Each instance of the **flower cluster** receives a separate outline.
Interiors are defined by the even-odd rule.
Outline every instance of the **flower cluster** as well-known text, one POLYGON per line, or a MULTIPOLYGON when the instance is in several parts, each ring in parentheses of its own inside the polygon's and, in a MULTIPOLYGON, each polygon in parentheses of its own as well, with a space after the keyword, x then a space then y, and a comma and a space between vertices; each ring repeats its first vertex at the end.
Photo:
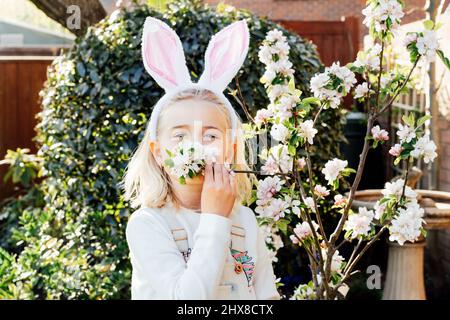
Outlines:
POLYGON ((189 140, 184 140, 178 144, 171 150, 166 150, 168 157, 164 162, 165 166, 170 169, 170 173, 178 177, 181 184, 185 184, 187 178, 194 178, 194 177, 204 173, 204 168, 207 160, 215 161, 215 157, 217 157, 219 150, 214 147, 206 147, 197 142, 194 143, 189 140))
POLYGON ((277 252, 280 248, 284 247, 284 244, 281 237, 278 233, 278 228, 277 228, 271 224, 266 224, 261 226, 261 229, 264 235, 265 241, 269 248, 268 249, 269 256, 272 262, 276 262, 279 260, 276 256, 277 252))
POLYGON ((373 210, 369 210, 365 207, 360 207, 358 213, 354 213, 349 215, 348 219, 344 225, 344 230, 348 231, 346 232, 346 238, 354 239, 360 237, 367 237, 372 229, 372 222, 375 214, 373 210))
POLYGON ((343 97, 345 97, 357 81, 354 73, 348 68, 344 66, 340 66, 340 62, 334 62, 331 67, 327 67, 324 72, 316 75, 311 79, 310 84, 311 90, 314 94, 314 96, 320 99, 324 105, 325 109, 328 107, 337 108, 340 104, 343 97))
POLYGON ((263 180, 259 180, 257 191, 257 198, 255 212, 259 214, 262 217, 272 219, 275 221, 285 217, 286 214, 292 213, 298 215, 300 214, 300 201, 292 198, 287 195, 284 195, 280 192, 286 180, 282 180, 277 176, 270 177, 270 175, 263 180))
MULTIPOLYGON (((295 244, 301 244, 305 241, 311 238, 313 234, 313 232, 311 228, 309 222, 305 221, 301 223, 298 223, 294 229, 294 234, 290 235, 290 237, 291 241, 295 244)), ((317 231, 319 227, 319 226, 315 221, 311 221, 315 231, 317 231)))
POLYGON ((395 163, 398 163, 402 159, 407 159, 411 157, 418 159, 423 158, 424 162, 427 163, 433 162, 437 155, 436 150, 437 148, 435 144, 430 138, 429 134, 421 132, 421 126, 431 117, 425 116, 417 120, 416 123, 413 113, 408 117, 404 117, 403 120, 406 124, 398 124, 399 129, 396 133, 399 139, 399 143, 395 144, 389 151, 390 154, 396 157, 395 163))
POLYGON ((390 241, 396 241, 402 245, 407 241, 413 242, 417 240, 422 233, 424 233, 423 224, 426 222, 423 220, 424 210, 419 205, 417 199, 417 194, 413 189, 405 185, 404 179, 400 179, 394 182, 390 182, 386 183, 384 189, 382 190, 383 198, 377 201, 374 207, 375 211, 374 218, 378 220, 382 223, 386 221, 390 222, 389 227, 390 237, 390 241))
POLYGON ((360 69, 359 71, 361 74, 363 70, 370 72, 376 72, 380 70, 380 56, 382 49, 381 44, 375 43, 369 50, 363 51, 358 52, 357 58, 353 63, 353 67, 360 69))
POLYGON ((290 48, 286 40, 286 38, 280 30, 275 29, 268 32, 265 39, 259 49, 258 55, 260 60, 266 67, 265 73, 260 80, 267 87, 270 103, 267 109, 258 110, 255 120, 257 125, 267 122, 269 118, 276 118, 281 122, 292 117, 292 110, 296 105, 299 99, 301 93, 299 90, 289 91, 289 82, 295 71, 291 68, 292 64, 289 60, 289 52, 290 48))
POLYGON ((289 155, 287 145, 279 144, 269 149, 271 150, 269 151, 265 149, 261 152, 260 156, 265 162, 261 169, 262 173, 266 174, 287 173, 291 171, 293 167, 293 158, 289 155))
MULTIPOLYGON (((370 145, 374 148, 390 139, 390 133, 378 125, 372 126, 373 121, 367 121, 369 134, 365 139, 360 164, 348 198, 335 193, 342 179, 357 171, 347 167, 349 162, 336 158, 329 160, 321 170, 328 185, 321 185, 312 173, 311 153, 316 151, 313 145, 318 131, 315 127, 320 113, 329 108, 338 108, 346 94, 353 93, 353 98, 364 104, 371 120, 377 119, 408 87, 414 70, 422 57, 429 63, 437 54, 449 69, 450 60, 440 51, 435 30, 439 27, 430 22, 425 22, 426 31, 422 32, 408 33, 405 42, 413 63, 408 73, 400 65, 390 62, 391 52, 390 43, 404 15, 402 0, 367 0, 367 6, 363 11, 365 25, 369 27, 373 42, 369 49, 359 52, 355 61, 345 66, 336 62, 310 79, 310 87, 313 97, 301 98, 301 91, 295 88, 292 65, 289 61, 289 47, 282 32, 278 30, 270 30, 260 48, 259 58, 267 67, 261 79, 270 100, 268 107, 257 112, 252 132, 270 132, 271 142, 279 142, 276 146, 263 150, 259 156, 265 162, 261 168, 262 174, 273 175, 257 182, 255 211, 266 225, 268 245, 276 248, 274 234, 274 227, 287 235, 287 225, 295 220, 296 225, 289 237, 292 243, 304 247, 310 259, 313 281, 298 287, 292 299, 325 298, 336 298, 337 291, 341 292, 357 261, 365 251, 356 249, 346 262, 337 249, 345 242, 359 239, 358 245, 367 240, 366 249, 386 230, 390 230, 390 240, 403 244, 407 241, 416 241, 424 231, 424 211, 418 204, 416 192, 406 184, 408 170, 404 179, 386 183, 381 197, 372 208, 361 207, 353 211, 351 204, 358 186, 370 145), (328 235, 323 226, 325 205, 333 203, 330 209, 342 214, 334 234, 328 235), (345 231, 344 242, 337 244, 341 231, 345 231), (313 105, 318 107, 313 119, 309 118, 313 105), (356 73, 361 77, 361 82, 357 84, 356 73), (305 158, 298 158, 298 154, 306 154, 305 158)), ((436 157, 436 146, 422 127, 430 117, 422 117, 416 121, 411 113, 403 119, 395 136, 399 141, 388 152, 396 158, 394 164, 405 161, 408 168, 416 158, 430 164, 436 157)))
POLYGON ((375 125, 371 130, 371 132, 372 136, 368 137, 368 139, 373 140, 373 148, 375 148, 378 146, 378 142, 379 143, 383 144, 384 142, 389 140, 389 136, 388 132, 384 129, 381 129, 379 125, 375 125))
POLYGON ((401 20, 404 16, 403 7, 401 1, 395 0, 369 0, 369 4, 362 12, 365 17, 363 22, 369 29, 372 35, 376 36, 379 34, 383 37, 394 31, 399 27, 401 20))
POLYGON ((292 300, 313 300, 317 299, 316 295, 312 281, 311 281, 307 284, 300 284, 295 290, 293 294, 289 299, 292 300))
POLYGON ((348 162, 348 161, 335 158, 333 159, 328 161, 325 165, 321 172, 324 174, 325 178, 328 182, 328 184, 333 186, 334 190, 338 187, 338 179, 342 176, 346 176, 350 174, 350 173, 355 171, 353 169, 347 168, 348 162))
POLYGON ((389 228, 390 234, 389 241, 397 241, 401 245, 403 245, 405 241, 413 242, 417 240, 423 232, 423 225, 425 222, 423 219, 424 211, 418 204, 415 200, 406 204, 405 208, 400 208, 397 216, 393 219, 389 228))
POLYGON ((408 32, 404 40, 404 43, 408 49, 410 53, 411 59, 414 62, 419 55, 425 57, 425 60, 427 63, 436 61, 436 54, 439 49, 439 44, 436 30, 432 29, 430 30, 425 30, 422 32, 408 32))

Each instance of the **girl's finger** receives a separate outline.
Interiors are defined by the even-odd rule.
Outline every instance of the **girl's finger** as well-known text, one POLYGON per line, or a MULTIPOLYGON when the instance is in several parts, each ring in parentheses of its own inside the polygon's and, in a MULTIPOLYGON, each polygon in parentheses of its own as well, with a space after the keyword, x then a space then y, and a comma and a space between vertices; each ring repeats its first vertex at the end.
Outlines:
POLYGON ((220 164, 216 163, 215 162, 213 167, 214 173, 214 183, 220 185, 222 185, 223 181, 222 176, 222 166, 220 164))
POLYGON ((214 180, 213 173, 213 171, 211 163, 206 163, 205 168, 205 183, 212 184, 214 180))
POLYGON ((229 180, 231 189, 234 195, 237 195, 237 188, 236 177, 236 173, 233 172, 235 171, 231 171, 229 175, 229 180))
POLYGON ((230 176, 228 171, 225 165, 223 165, 222 170, 222 179, 224 187, 227 188, 230 186, 230 180, 229 176, 230 176))

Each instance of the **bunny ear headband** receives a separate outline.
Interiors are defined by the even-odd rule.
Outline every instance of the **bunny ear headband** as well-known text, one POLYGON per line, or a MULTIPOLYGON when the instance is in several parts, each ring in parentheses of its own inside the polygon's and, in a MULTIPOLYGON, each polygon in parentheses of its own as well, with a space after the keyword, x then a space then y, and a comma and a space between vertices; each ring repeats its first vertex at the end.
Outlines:
POLYGON ((246 22, 242 20, 235 22, 224 28, 212 37, 206 49, 204 71, 196 84, 192 82, 188 70, 181 41, 174 30, 161 20, 148 16, 144 25, 142 40, 142 55, 145 68, 153 78, 165 91, 165 95, 158 101, 154 107, 149 121, 150 137, 152 141, 156 141, 157 135, 157 122, 159 114, 166 103, 177 93, 189 88, 207 89, 215 93, 227 108, 230 116, 232 129, 231 138, 234 143, 236 136, 237 117, 230 102, 222 93, 241 67, 247 55, 249 44, 249 32, 246 22))

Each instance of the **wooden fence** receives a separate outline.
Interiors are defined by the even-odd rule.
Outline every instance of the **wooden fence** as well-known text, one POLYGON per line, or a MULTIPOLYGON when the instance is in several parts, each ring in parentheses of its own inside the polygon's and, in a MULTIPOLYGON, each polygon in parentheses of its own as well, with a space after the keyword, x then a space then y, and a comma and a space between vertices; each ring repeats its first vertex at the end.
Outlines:
POLYGON ((304 38, 311 40, 316 45, 322 61, 327 66, 336 61, 340 61, 342 65, 354 61, 360 46, 360 19, 357 17, 347 17, 340 21, 290 21, 278 20, 277 22, 287 29, 295 32, 304 38))
MULTIPOLYGON (((36 147, 32 140, 35 135, 36 120, 35 115, 40 111, 39 97, 39 93, 46 79, 46 69, 53 59, 53 57, 28 56, 18 56, 14 57, 0 56, 0 158, 3 158, 8 149, 25 148, 29 148, 32 152, 36 152, 36 147)), ((12 186, 9 184, 5 185, 3 181, 3 177, 6 171, 6 166, 0 166, 0 200, 8 196, 12 193, 12 186)))

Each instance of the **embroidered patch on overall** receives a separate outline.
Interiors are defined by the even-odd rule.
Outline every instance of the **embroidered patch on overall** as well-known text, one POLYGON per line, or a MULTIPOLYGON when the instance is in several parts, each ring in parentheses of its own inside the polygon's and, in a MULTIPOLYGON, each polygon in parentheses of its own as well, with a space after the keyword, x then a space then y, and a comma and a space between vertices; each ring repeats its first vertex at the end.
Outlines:
POLYGON ((248 251, 241 251, 230 248, 231 252, 232 255, 235 260, 235 272, 239 274, 243 271, 247 279, 248 285, 249 288, 251 286, 251 282, 254 270, 254 262, 250 260, 254 259, 248 255, 248 251))

